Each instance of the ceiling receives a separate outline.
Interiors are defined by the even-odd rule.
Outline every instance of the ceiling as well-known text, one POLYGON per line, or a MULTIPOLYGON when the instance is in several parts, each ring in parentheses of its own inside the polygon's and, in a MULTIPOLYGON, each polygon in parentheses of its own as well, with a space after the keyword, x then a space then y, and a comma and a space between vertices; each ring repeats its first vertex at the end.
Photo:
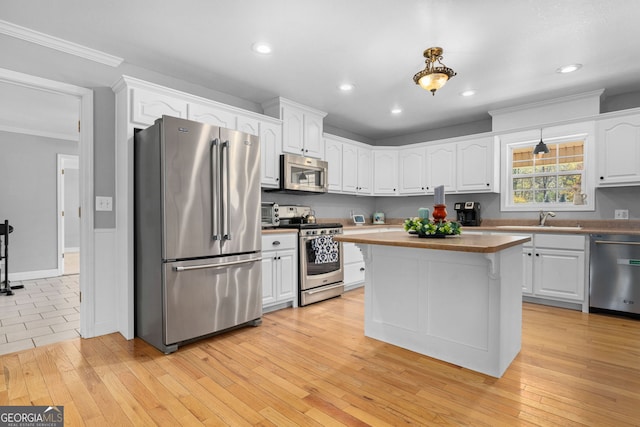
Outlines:
POLYGON ((103 2, 80 0, 2 0, 2 20, 123 58, 125 62, 260 104, 278 95, 327 112, 325 124, 375 140, 486 119, 490 110, 605 88, 607 96, 640 90, 639 0, 604 1, 600 0, 400 0, 396 1, 378 0, 181 0, 112 0, 103 2), (433 96, 413 83, 412 76, 424 66, 423 50, 434 45, 444 47, 443 63, 458 74, 433 96), (250 47, 258 41, 268 42, 274 50, 270 55, 257 54, 250 47), (574 63, 584 65, 579 71, 569 74, 556 73, 557 67, 574 63), (350 93, 342 93, 337 87, 346 81, 356 86, 350 93), (473 97, 461 97, 460 93, 471 88, 477 92, 473 97), (389 113, 395 107, 403 109, 399 115, 389 113))

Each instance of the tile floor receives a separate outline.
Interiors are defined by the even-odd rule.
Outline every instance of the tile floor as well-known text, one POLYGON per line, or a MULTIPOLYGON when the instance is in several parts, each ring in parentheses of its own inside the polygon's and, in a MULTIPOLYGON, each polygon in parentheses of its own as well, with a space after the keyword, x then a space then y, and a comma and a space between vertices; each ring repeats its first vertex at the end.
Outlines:
MULTIPOLYGON (((24 289, 15 289, 13 295, 0 294, 0 354, 5 354, 78 337, 80 326, 79 280, 78 274, 68 274, 60 277, 12 282, 12 285, 24 284, 24 289)), ((65 265, 65 271, 74 271, 65 265)))

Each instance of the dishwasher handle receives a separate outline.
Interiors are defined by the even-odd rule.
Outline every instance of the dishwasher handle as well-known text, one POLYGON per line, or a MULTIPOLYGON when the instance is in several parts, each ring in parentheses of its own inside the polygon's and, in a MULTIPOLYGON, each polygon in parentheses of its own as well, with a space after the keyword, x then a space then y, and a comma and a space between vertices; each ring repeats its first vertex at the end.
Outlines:
POLYGON ((640 246, 640 242, 629 242, 619 241, 599 240, 595 240, 594 243, 597 244, 618 245, 639 246, 640 246))

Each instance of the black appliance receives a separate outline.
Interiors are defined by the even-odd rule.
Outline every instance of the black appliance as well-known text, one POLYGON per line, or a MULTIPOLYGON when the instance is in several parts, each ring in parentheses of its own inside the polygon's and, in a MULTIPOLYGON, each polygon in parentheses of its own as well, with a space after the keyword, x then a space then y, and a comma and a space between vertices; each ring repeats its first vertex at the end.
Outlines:
POLYGON ((464 226, 481 226, 481 217, 480 202, 465 202, 455 203, 454 208, 456 211, 456 218, 459 223, 464 226))

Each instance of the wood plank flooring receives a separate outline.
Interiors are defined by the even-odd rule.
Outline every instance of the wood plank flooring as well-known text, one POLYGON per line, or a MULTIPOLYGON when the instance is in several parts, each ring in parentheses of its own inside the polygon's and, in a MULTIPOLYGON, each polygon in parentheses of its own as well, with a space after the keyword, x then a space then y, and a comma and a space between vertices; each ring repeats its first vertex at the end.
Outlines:
POLYGON ((262 326, 243 328, 185 346, 172 355, 164 355, 140 340, 125 341, 119 334, 69 341, 1 356, 0 405, 64 405, 66 425, 111 426, 141 425, 322 426, 450 425, 497 426, 531 425, 548 426, 640 426, 640 321, 528 304, 523 305, 523 349, 501 379, 493 378, 367 338, 363 334, 363 292, 361 288, 338 298, 299 309, 286 309, 264 315, 262 326))

